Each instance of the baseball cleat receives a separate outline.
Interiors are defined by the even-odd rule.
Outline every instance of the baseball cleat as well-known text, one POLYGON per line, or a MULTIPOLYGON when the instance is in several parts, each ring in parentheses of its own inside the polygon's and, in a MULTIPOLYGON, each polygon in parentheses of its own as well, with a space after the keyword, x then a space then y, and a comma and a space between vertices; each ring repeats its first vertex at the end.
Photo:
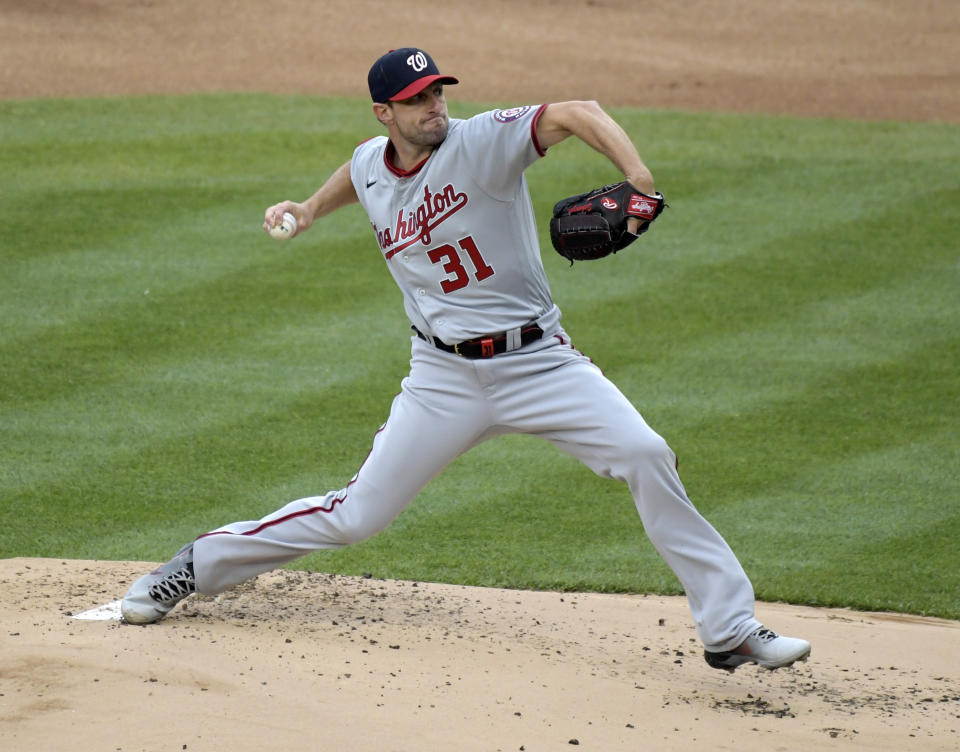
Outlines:
POLYGON ((135 581, 122 600, 121 611, 124 620, 130 624, 143 625, 155 622, 162 618, 179 602, 196 591, 196 586, 193 567, 193 543, 183 547, 170 561, 135 581))
POLYGON ((760 627, 748 636, 742 644, 732 651, 720 652, 705 651, 704 656, 707 663, 714 668, 726 670, 732 673, 738 666, 748 663, 753 663, 771 670, 792 665, 795 661, 806 661, 811 651, 811 645, 806 640, 782 636, 764 627, 760 627))

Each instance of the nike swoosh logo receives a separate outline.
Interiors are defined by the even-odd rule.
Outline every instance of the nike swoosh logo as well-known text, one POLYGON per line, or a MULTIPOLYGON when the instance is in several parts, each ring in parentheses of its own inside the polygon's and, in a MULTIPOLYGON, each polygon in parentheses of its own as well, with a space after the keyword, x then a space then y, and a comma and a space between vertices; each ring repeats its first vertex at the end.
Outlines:
POLYGON ((366 184, 366 188, 369 188, 377 183, 377 180, 371 180, 373 181, 368 181, 366 184))

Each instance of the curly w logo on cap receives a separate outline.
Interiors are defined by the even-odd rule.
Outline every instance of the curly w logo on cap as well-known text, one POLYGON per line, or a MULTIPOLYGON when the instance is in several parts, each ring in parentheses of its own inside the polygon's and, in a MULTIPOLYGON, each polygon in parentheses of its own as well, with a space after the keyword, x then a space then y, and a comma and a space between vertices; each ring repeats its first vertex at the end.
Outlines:
POLYGON ((441 74, 432 58, 424 50, 409 47, 392 50, 379 58, 370 69, 368 76, 368 85, 372 100, 378 102, 398 101, 412 97, 434 82, 439 81, 445 84, 459 84, 458 78, 441 74))

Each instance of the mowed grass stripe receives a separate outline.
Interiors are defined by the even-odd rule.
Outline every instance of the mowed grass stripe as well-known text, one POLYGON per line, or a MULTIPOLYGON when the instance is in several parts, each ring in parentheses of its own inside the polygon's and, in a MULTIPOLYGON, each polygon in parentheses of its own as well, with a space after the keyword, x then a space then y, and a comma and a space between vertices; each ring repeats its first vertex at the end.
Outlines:
MULTIPOLYGON (((950 302, 956 290, 952 280, 933 269, 915 271, 869 290, 835 291, 819 300, 803 301, 794 295, 791 304, 763 315, 762 309, 745 316, 713 304, 698 311, 694 303, 686 313, 687 329, 679 334, 669 327, 640 335, 641 344, 633 344, 636 361, 621 356, 631 346, 628 338, 621 335, 604 344, 602 362, 625 388, 647 389, 645 401, 656 404, 662 399, 690 416, 739 411, 781 399, 791 399, 791 392, 834 377, 849 385, 852 402, 868 401, 872 394, 858 394, 859 385, 848 376, 856 369, 904 361, 910 363, 929 342, 934 345, 926 356, 932 360, 915 388, 922 389, 938 376, 937 363, 945 370, 952 366, 950 354, 956 352, 960 316, 950 302), (700 327, 688 326, 699 315, 700 327), (660 390, 652 397, 650 387, 660 390), (718 326, 709 326, 714 317, 718 326)), ((950 388, 949 378, 937 387, 950 388)), ((740 311, 751 303, 740 303, 740 311)))
MULTIPOLYGON (((314 275, 314 284, 291 277, 308 261, 304 254, 321 253, 326 249, 293 248, 295 241, 263 262, 203 282, 167 291, 159 278, 148 296, 134 292, 135 300, 97 310, 75 325, 51 328, 44 337, 18 338, 0 350, 6 364, 0 383, 19 399, 6 409, 8 431, 45 432, 50 440, 68 447, 82 437, 79 461, 142 436, 146 441, 172 432, 179 435, 215 420, 233 420, 236 414, 261 413, 307 392, 363 378, 369 371, 380 372, 385 354, 402 369, 408 330, 401 322, 388 323, 397 301, 383 295, 363 303, 377 287, 334 274, 314 275), (364 346, 351 358, 343 359, 340 352, 359 344, 364 346)), ((59 476, 73 470, 60 453, 20 471, 22 483, 33 483, 47 471, 59 476)), ((365 259, 370 267, 382 273, 375 256, 365 259)))
MULTIPOLYGON (((263 208, 259 205, 245 212, 223 211, 223 195, 169 193, 166 205, 162 189, 153 198, 155 233, 146 228, 106 243, 92 242, 74 253, 59 252, 47 259, 13 264, 2 309, 8 326, 1 346, 6 363, 14 362, 16 350, 37 357, 60 357, 55 341, 88 341, 133 357, 162 347, 172 337, 177 348, 188 346, 193 335, 209 348, 213 336, 290 315, 295 321, 299 306, 309 302, 317 311, 350 303, 372 284, 374 290, 386 288, 390 281, 377 274, 376 249, 365 248, 371 282, 354 280, 351 274, 338 274, 344 267, 337 240, 347 231, 355 237, 366 225, 358 223, 359 211, 351 211, 330 223, 323 247, 301 240, 281 246, 259 230, 263 208), (317 270, 318 263, 331 266, 325 273, 317 270), (184 203, 194 207, 186 214, 182 208, 184 203)), ((146 193, 129 201, 122 195, 102 195, 95 201, 111 207, 110 223, 123 225, 137 210, 146 193)), ((38 235, 36 246, 58 246, 57 232, 38 235)), ((14 378, 8 368, 2 378, 14 378)))
POLYGON ((750 539, 743 565, 754 577, 756 592, 761 599, 796 600, 816 605, 931 613, 951 613, 960 583, 956 570, 943 567, 953 556, 952 532, 957 526, 956 514, 942 504, 942 477, 911 484, 911 494, 931 493, 937 504, 904 504, 902 498, 889 499, 889 494, 902 495, 903 474, 878 475, 878 482, 850 493, 849 479, 860 471, 877 473, 884 461, 898 463, 914 462, 922 464, 936 445, 915 444, 863 456, 859 461, 842 463, 823 471, 843 474, 843 481, 827 485, 819 472, 811 475, 812 484, 776 495, 756 497, 744 503, 735 519, 728 519, 728 509, 718 523, 733 545, 745 546, 744 540, 750 539), (868 508, 863 502, 864 494, 872 499, 868 508))
POLYGON ((82 446, 52 446, 59 460, 71 464, 70 472, 51 473, 44 482, 25 484, 9 495, 5 513, 18 520, 19 540, 14 529, 0 530, 0 548, 10 550, 27 544, 37 555, 60 556, 66 524, 70 527, 73 555, 82 558, 153 558, 169 547, 235 518, 259 517, 293 498, 345 485, 364 458, 375 429, 385 418, 390 396, 382 393, 376 409, 355 395, 376 393, 376 378, 331 384, 284 401, 256 401, 256 409, 228 416, 223 399, 205 408, 199 401, 168 406, 180 418, 176 430, 148 432, 135 418, 126 429, 130 444, 105 446, 98 435, 96 452, 89 452, 82 446), (42 519, 55 516, 62 524, 29 525, 37 515, 42 519), (270 490, 274 483, 293 495, 285 496, 270 490))
MULTIPOLYGON (((150 290, 157 294, 236 274, 253 265, 282 267, 293 252, 271 240, 260 229, 263 215, 262 196, 269 189, 250 180, 246 187, 220 185, 213 187, 162 184, 149 187, 58 191, 46 197, 59 207, 56 221, 43 222, 32 232, 19 234, 4 250, 7 294, 0 303, 0 310, 12 333, 23 334, 48 325, 71 323, 82 315, 97 317, 99 307, 125 301, 143 302, 140 297, 150 290), (45 295, 36 296, 38 287, 45 295)), ((355 211, 330 219, 327 242, 335 245, 346 231, 355 236, 367 226, 355 211)))

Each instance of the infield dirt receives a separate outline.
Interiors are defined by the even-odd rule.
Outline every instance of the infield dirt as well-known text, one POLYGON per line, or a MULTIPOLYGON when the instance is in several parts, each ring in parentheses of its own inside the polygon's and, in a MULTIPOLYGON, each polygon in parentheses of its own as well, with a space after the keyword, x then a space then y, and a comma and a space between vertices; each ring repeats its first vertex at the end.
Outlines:
MULTIPOLYGON (((336 750, 408 752, 455 750, 806 750, 810 749, 953 750, 960 748, 960 623, 934 619, 759 603, 757 616, 776 629, 812 640, 810 661, 775 673, 744 667, 732 675, 706 667, 683 598, 524 592, 286 572, 268 574, 217 599, 193 598, 151 628, 73 619, 73 615, 121 597, 129 583, 152 564, 9 558, 0 562, 0 750, 78 750, 336 750)), ((960 122, 960 20, 954 0, 812 0, 803 4, 752 0, 646 3, 636 0, 395 2, 311 3, 304 0, 192 2, 181 0, 0 0, 0 99, 230 90, 364 96, 368 64, 389 47, 420 44, 461 81, 456 99, 510 105, 586 97, 612 105, 844 118, 960 122)))

